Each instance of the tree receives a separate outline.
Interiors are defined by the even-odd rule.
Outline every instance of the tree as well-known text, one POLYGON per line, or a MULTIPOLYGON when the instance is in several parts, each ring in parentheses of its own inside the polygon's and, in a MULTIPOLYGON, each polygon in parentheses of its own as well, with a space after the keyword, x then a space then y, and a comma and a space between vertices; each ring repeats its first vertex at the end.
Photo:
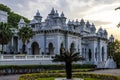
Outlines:
POLYGON ((26 47, 25 43, 28 41, 30 41, 28 40, 34 36, 34 34, 33 30, 29 27, 25 26, 26 27, 23 27, 19 30, 18 35, 21 40, 22 40, 23 44, 22 48, 22 52, 25 53, 26 49, 25 51, 26 47))
MULTIPOLYGON (((120 7, 116 7, 118 8, 115 8, 115 10, 120 10, 120 7)), ((118 27, 120 27, 120 21, 117 26, 118 27)))
POLYGON ((58 55, 55 55, 55 57, 53 59, 54 62, 65 62, 66 76, 67 79, 71 79, 72 77, 72 62, 76 62, 82 60, 84 60, 84 58, 79 55, 81 54, 72 52, 67 51, 66 52, 64 48, 61 52, 63 52, 58 55))
POLYGON ((120 68, 120 52, 117 52, 113 54, 113 59, 114 59, 116 63, 118 68, 120 68))
POLYGON ((25 21, 25 22, 29 23, 29 20, 26 18, 18 14, 13 12, 10 8, 3 4, 0 4, 0 10, 4 11, 8 13, 8 23, 14 27, 17 28, 17 25, 19 24, 17 24, 21 18, 22 17, 25 21))
POLYGON ((116 39, 114 42, 109 42, 108 45, 108 54, 109 56, 113 56, 114 53, 116 53, 120 52, 120 41, 116 39))
POLYGON ((11 26, 6 23, 1 22, 0 25, 0 44, 2 44, 2 53, 3 51, 4 44, 7 44, 11 39, 13 35, 13 33, 10 28, 11 26))

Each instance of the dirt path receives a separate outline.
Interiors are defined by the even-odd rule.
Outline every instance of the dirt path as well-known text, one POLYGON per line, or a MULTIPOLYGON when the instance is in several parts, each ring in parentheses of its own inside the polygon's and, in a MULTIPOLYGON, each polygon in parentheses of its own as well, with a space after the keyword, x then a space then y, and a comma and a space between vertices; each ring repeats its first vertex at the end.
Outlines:
POLYGON ((89 73, 101 74, 108 74, 118 76, 120 76, 120 69, 109 69, 105 70, 97 70, 89 73))
POLYGON ((0 80, 18 80, 18 79, 20 75, 9 75, 5 76, 0 76, 0 80))

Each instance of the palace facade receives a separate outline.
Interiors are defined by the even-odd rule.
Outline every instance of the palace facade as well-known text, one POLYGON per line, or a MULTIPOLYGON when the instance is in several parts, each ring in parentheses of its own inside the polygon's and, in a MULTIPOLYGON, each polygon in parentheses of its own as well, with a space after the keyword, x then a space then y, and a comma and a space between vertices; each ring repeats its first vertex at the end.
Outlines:
MULTIPOLYGON (((35 33, 35 34, 26 44, 26 51, 27 55, 51 55, 60 54, 61 47, 62 48, 64 48, 69 51, 70 50, 74 50, 74 52, 79 52, 81 56, 83 56, 85 59, 86 60, 82 63, 87 63, 99 65, 101 63, 106 61, 108 57, 107 53, 107 49, 108 41, 114 41, 114 36, 113 38, 112 34, 108 40, 108 34, 106 30, 101 27, 96 32, 96 27, 92 22, 92 25, 89 21, 85 22, 84 19, 74 21, 73 19, 72 21, 70 20, 66 21, 67 18, 65 16, 63 12, 60 14, 59 15, 58 11, 53 8, 47 16, 47 18, 43 21, 40 13, 38 10, 36 13, 32 20, 31 20, 29 24, 25 23, 24 19, 20 19, 18 26, 19 29, 27 25, 32 28, 35 33)), ((12 39, 9 43, 9 44, 4 47, 4 51, 8 52, 6 53, 14 52, 14 54, 23 52, 22 51, 22 42, 17 34, 18 30, 15 29, 14 35, 12 39)))

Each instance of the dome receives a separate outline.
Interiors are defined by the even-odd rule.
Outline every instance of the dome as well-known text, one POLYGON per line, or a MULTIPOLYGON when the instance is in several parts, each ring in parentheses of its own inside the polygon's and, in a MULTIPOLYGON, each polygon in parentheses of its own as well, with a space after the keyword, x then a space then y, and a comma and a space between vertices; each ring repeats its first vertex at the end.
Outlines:
POLYGON ((92 22, 91 28, 91 32, 95 32, 96 30, 95 26, 92 22))
POLYGON ((79 22, 77 18, 75 24, 78 25, 79 25, 79 22))
POLYGON ((80 24, 83 25, 85 24, 84 20, 82 19, 81 18, 80 24))
POLYGON ((70 21, 70 18, 67 24, 70 25, 73 23, 70 21))
POLYGON ((104 31, 101 27, 98 29, 98 33, 104 33, 104 31))
POLYGON ((61 16, 62 17, 64 17, 64 13, 62 11, 61 16))
POLYGON ((38 9, 35 16, 40 16, 40 13, 38 9))
POLYGON ((23 18, 21 18, 19 22, 20 25, 21 23, 24 24, 25 22, 23 18))
POLYGON ((109 38, 109 42, 114 42, 114 36, 112 34, 109 38))
POLYGON ((104 34, 107 35, 108 35, 107 31, 105 30, 104 29, 104 34))
POLYGON ((34 24, 39 22, 38 21, 34 19, 30 21, 30 24, 34 24))
POLYGON ((89 21, 87 21, 86 26, 88 28, 90 28, 90 24, 89 21))
POLYGON ((59 17, 59 14, 57 10, 56 9, 55 17, 59 17))
POLYGON ((53 7, 50 14, 54 15, 55 13, 55 11, 53 7))

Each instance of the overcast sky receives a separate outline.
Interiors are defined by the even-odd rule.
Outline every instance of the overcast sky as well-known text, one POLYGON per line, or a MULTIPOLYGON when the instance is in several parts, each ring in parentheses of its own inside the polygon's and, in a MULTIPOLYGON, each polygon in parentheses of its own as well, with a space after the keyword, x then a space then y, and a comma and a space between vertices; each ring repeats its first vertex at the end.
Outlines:
POLYGON ((76 19, 80 20, 81 18, 85 19, 85 21, 89 20, 91 22, 89 23, 94 23, 96 25, 97 29, 100 27, 104 28, 102 29, 107 29, 107 30, 109 33, 109 35, 112 34, 117 38, 119 38, 120 40, 120 28, 117 28, 116 26, 120 21, 120 10, 115 11, 114 9, 119 6, 120 6, 120 0, 0 0, 0 3, 7 5, 9 7, 15 12, 21 15, 26 17, 31 20, 35 14, 37 10, 39 10, 42 17, 43 17, 43 21, 50 12, 52 8, 56 8, 61 15, 62 10, 67 18, 67 19, 76 20, 76 19))

